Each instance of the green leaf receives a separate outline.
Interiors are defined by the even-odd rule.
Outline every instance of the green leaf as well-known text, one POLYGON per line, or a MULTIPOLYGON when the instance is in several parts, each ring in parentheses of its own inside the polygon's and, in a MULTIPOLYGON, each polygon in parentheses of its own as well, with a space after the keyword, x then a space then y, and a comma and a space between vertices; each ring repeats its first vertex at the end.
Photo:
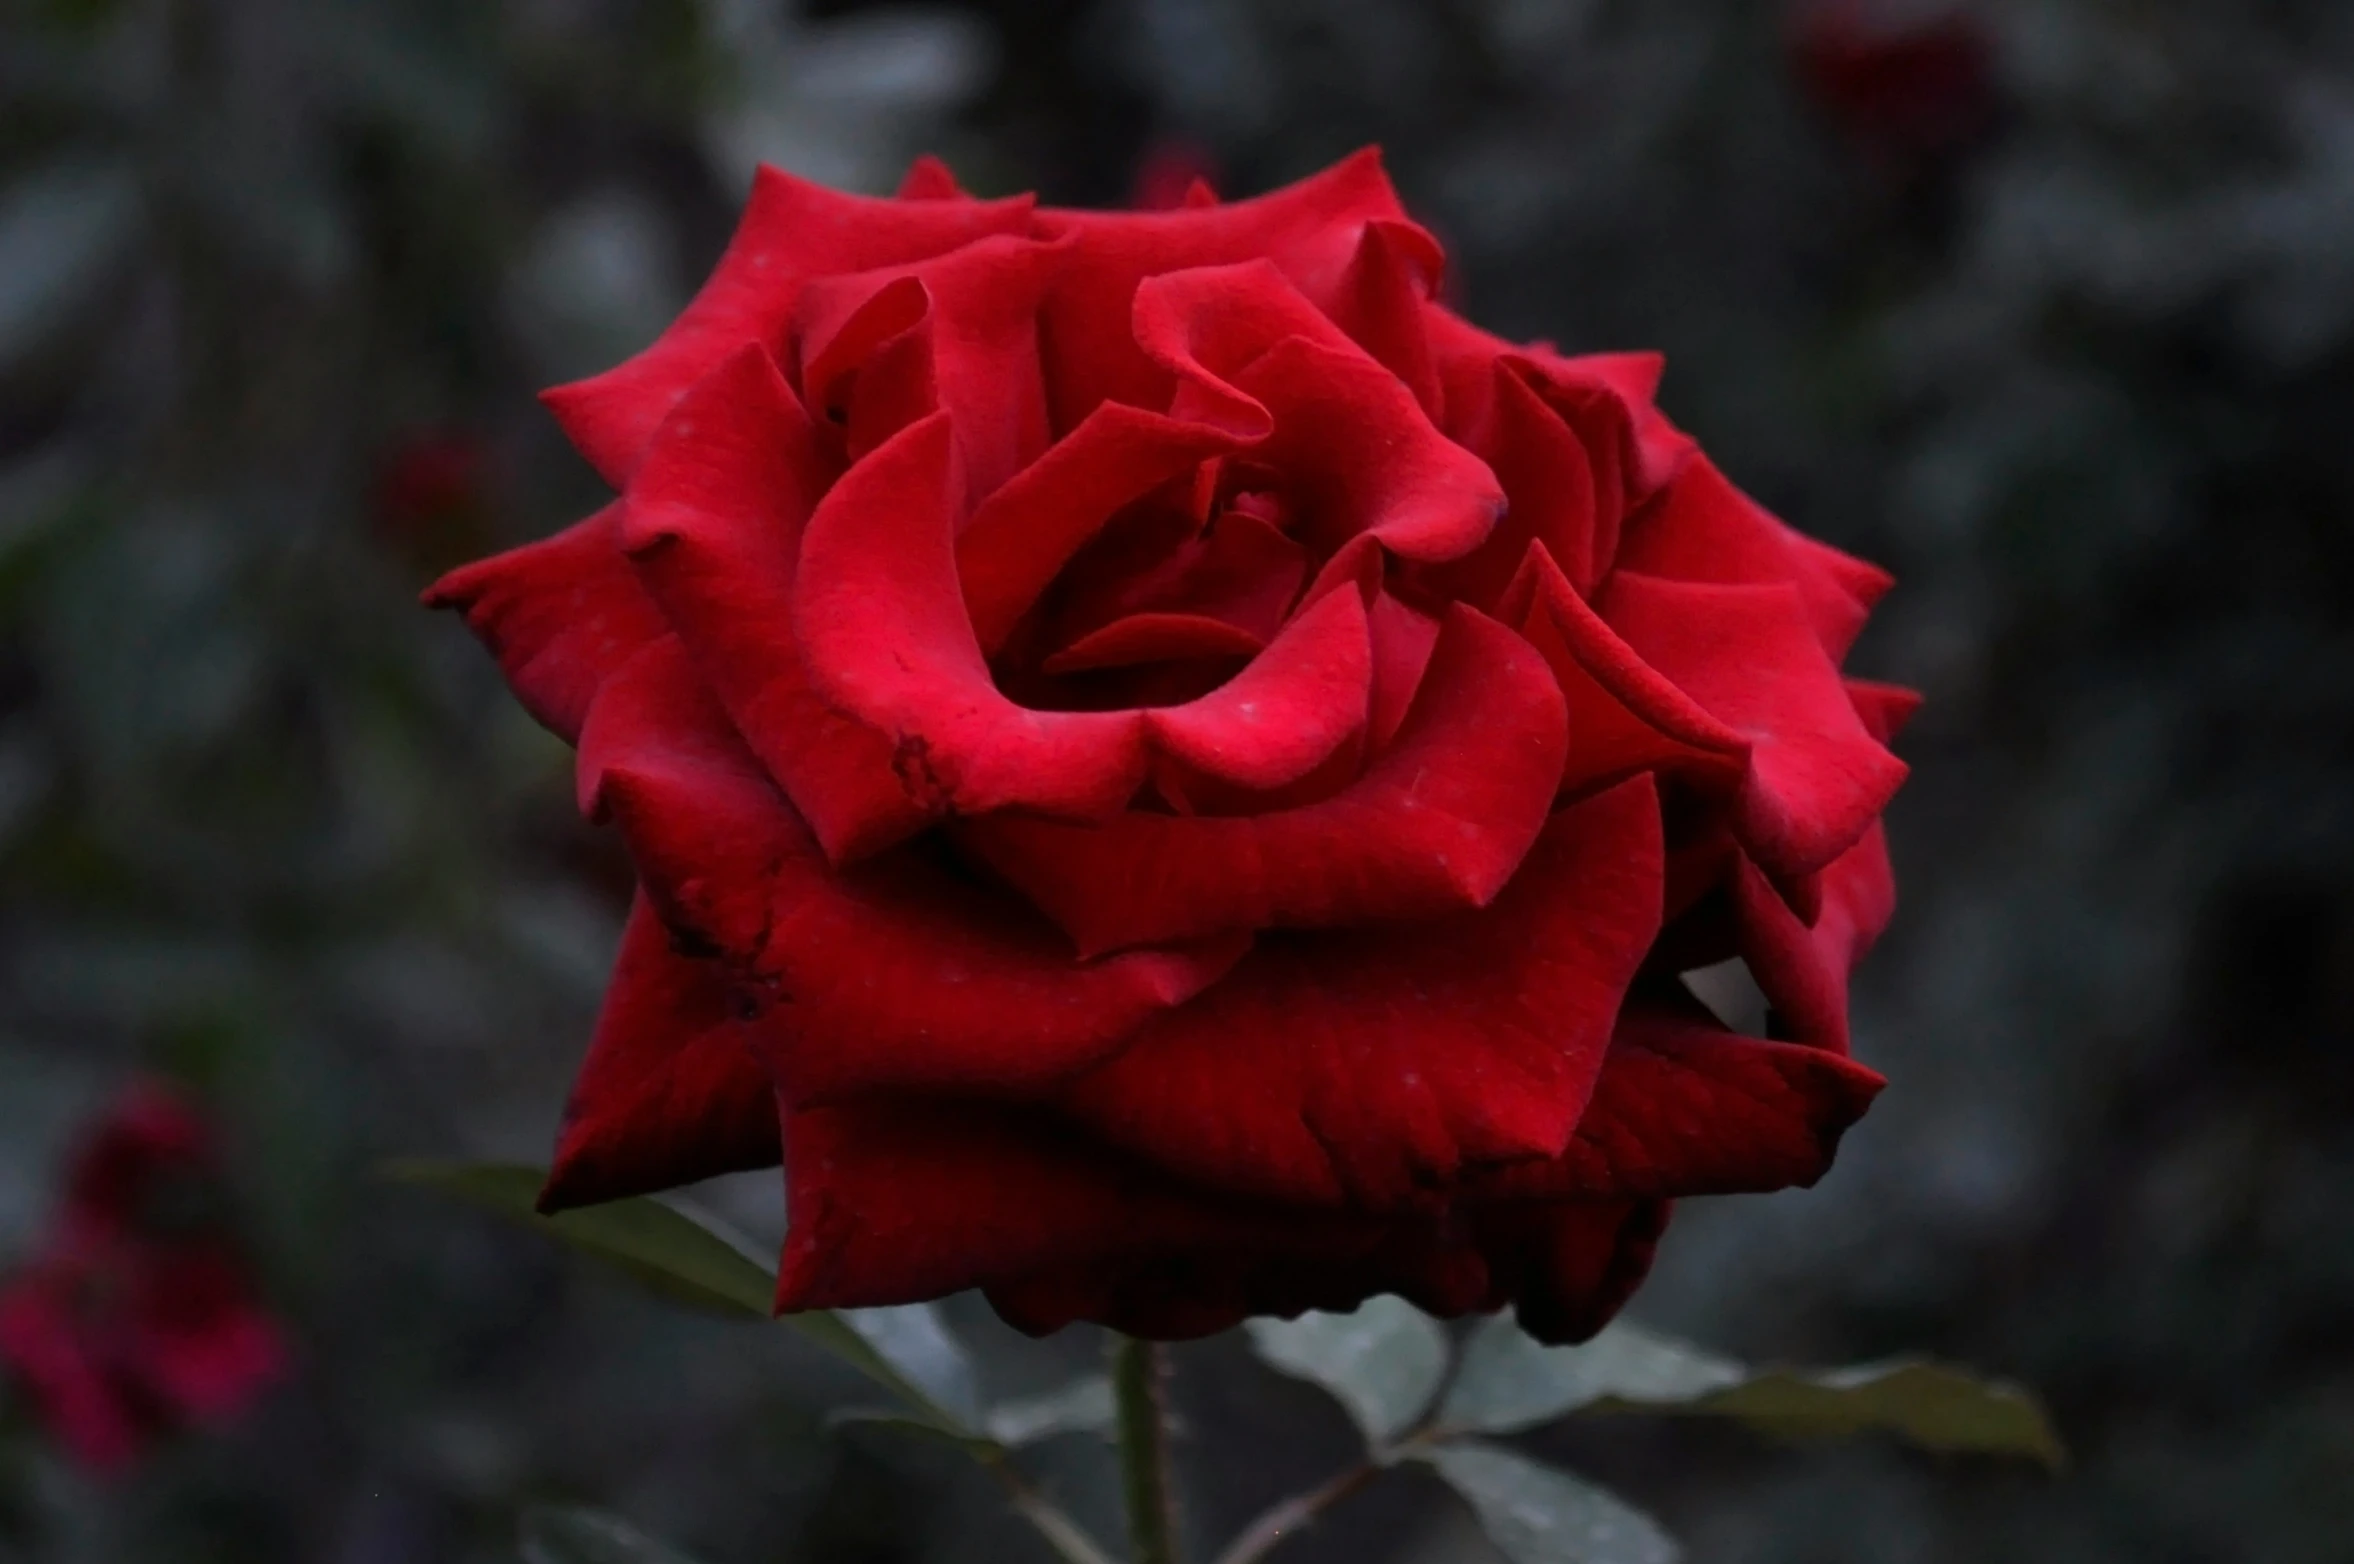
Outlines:
POLYGON ((1277 1370, 1319 1384, 1342 1402, 1372 1445, 1380 1448, 1408 1428, 1434 1395, 1446 1371, 1448 1354, 1445 1336, 1430 1319, 1398 1298, 1383 1296, 1372 1299, 1350 1314, 1308 1313, 1295 1320, 1253 1319, 1245 1327, 1258 1354, 1277 1370))
POLYGON ((1017 1448, 1069 1433, 1101 1433, 1113 1428, 1116 1418, 1113 1390, 1108 1377, 1093 1374, 1041 1395, 1002 1402, 990 1408, 981 1424, 992 1438, 1005 1447, 1017 1448))
POLYGON ((1489 1539, 1515 1564, 1676 1564, 1680 1547, 1653 1519, 1598 1486, 1497 1447, 1473 1441, 1453 1441, 1418 1452, 1415 1458, 1429 1463, 1472 1507, 1489 1539))
POLYGON ((696 1564, 692 1559, 658 1542, 616 1517, 592 1510, 551 1508, 526 1510, 520 1525, 520 1551, 525 1564, 696 1564))
MULTIPOLYGON (((1938 1451, 2023 1456, 2056 1470, 2066 1464, 2066 1450, 2040 1404, 2023 1388, 1917 1358, 1895 1360, 1815 1373, 1767 1371, 1693 1405, 1692 1412, 1733 1417, 1771 1434, 1792 1438, 1842 1437, 1873 1430, 1887 1431, 1923 1448, 1938 1451)), ((1648 1410, 1639 1403, 1624 1403, 1595 1410, 1648 1410)))
POLYGON ((2057 1468, 2065 1452, 2040 1405, 2023 1389, 1935 1363, 1905 1359, 1829 1371, 1758 1370, 1620 1321, 1581 1348, 1545 1348, 1500 1317, 1481 1326, 1467 1345, 1460 1370, 1439 1413, 1441 1425, 1488 1433, 1511 1433, 1572 1414, 1650 1413, 1734 1418, 1777 1437, 1838 1437, 1873 1431, 1887 1432, 1931 1450, 2025 1456, 2057 1468))
MULTIPOLYGON (((418 1160, 396 1163, 384 1170, 390 1178, 447 1194, 546 1234, 621 1269, 664 1297, 731 1318, 771 1319, 775 1272, 745 1240, 709 1215, 667 1200, 639 1196, 544 1216, 534 1206, 546 1172, 529 1165, 418 1160)), ((956 1435, 968 1432, 977 1402, 968 1361, 925 1304, 902 1309, 797 1312, 776 1317, 898 1396, 917 1415, 956 1435)))
POLYGON ((933 1304, 921 1304, 842 1311, 841 1316, 869 1346, 932 1405, 950 1414, 958 1428, 972 1428, 980 1419, 980 1398, 974 1368, 964 1348, 947 1330, 933 1304))
POLYGON ((916 1435, 953 1444, 981 1461, 992 1462, 1007 1454, 1005 1447, 992 1437, 965 1429, 941 1417, 898 1408, 861 1406, 829 1410, 824 1421, 829 1430, 873 1428, 916 1435))
POLYGON ((768 1319, 775 1286, 774 1272, 751 1252, 747 1244, 708 1217, 656 1199, 637 1197, 542 1216, 534 1206, 545 1170, 518 1164, 411 1161, 386 1169, 393 1179, 451 1195, 492 1213, 527 1225, 629 1273, 643 1284, 676 1301, 729 1317, 768 1319))
POLYGON ((1583 1347, 1557 1348, 1540 1345, 1503 1315, 1484 1321, 1465 1344, 1461 1363, 1438 1417, 1441 1425, 1491 1433, 1509 1433, 1543 1424, 1611 1396, 1635 1403, 1690 1402, 1745 1379, 1741 1365, 1623 1323, 1615 1323, 1583 1347))

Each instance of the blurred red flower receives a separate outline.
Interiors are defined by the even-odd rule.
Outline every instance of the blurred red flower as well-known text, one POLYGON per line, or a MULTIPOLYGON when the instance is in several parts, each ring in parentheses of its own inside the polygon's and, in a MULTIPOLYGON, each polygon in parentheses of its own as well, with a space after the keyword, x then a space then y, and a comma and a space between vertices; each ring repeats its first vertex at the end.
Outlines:
POLYGON ((1808 96, 1845 134, 1875 150, 1912 158, 1931 158, 1957 151, 1981 135, 1991 124, 1996 106, 1993 38, 1981 17, 1954 5, 1907 5, 1898 0, 1800 0, 1791 34, 1795 69, 1808 96))
POLYGON ((477 433, 462 428, 426 427, 398 436, 378 455, 369 483, 367 503, 370 522, 378 539, 425 571, 437 574, 489 546, 500 499, 490 448, 477 433))
POLYGON ((63 1201, 42 1247, 0 1291, 0 1360, 22 1382, 46 1427, 74 1460, 93 1471, 115 1473, 135 1461, 157 1437, 182 1427, 213 1425, 239 1414, 283 1369, 287 1355, 282 1333, 255 1293, 247 1267, 219 1218, 209 1129, 190 1107, 158 1083, 135 1083, 91 1129, 69 1167, 63 1201))
POLYGON ((482 504, 486 459, 482 442, 468 432, 430 430, 411 434, 395 442, 381 457, 375 480, 373 500, 378 522, 392 532, 410 531, 482 504))
POLYGON ((1130 205, 1138 211, 1161 211, 1213 204, 1217 169, 1214 160, 1198 145, 1184 141, 1166 141, 1152 145, 1138 163, 1132 183, 1130 205))

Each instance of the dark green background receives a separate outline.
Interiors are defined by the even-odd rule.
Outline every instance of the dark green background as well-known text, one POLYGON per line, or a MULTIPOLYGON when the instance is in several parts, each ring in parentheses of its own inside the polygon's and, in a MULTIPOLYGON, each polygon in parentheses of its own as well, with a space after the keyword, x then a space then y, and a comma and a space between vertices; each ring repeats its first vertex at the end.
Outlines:
MULTIPOLYGON (((136 1064, 192 1082, 225 1122, 253 1241, 300 1346, 301 1373, 236 1434, 178 1446, 111 1491, 52 1466, 18 1420, 0 1440, 1 1558, 374 1564, 505 1559, 525 1500, 604 1502, 722 1564, 1027 1558, 1033 1547, 942 1454, 820 1434, 821 1409, 850 1387, 785 1334, 673 1317, 518 1234, 366 1176, 401 1151, 539 1156, 591 1014, 628 881, 611 845, 573 823, 564 751, 522 718, 460 627, 412 605, 442 565, 562 525, 599 498, 530 395, 641 345, 716 256, 754 156, 873 189, 935 147, 979 190, 1117 203, 1149 147, 1189 144, 1246 194, 1378 139, 1410 204, 1449 241, 1466 307, 1491 327, 1583 348, 1665 348, 1667 409, 1790 519, 1899 572, 1858 665, 1929 692, 1892 822, 1906 907, 1861 981, 1858 1050, 1895 1082, 1816 1192, 1688 1208, 1635 1314, 1725 1349, 1826 1362, 1924 1348, 2034 1382, 2080 1455, 2065 1480, 1868 1448, 1777 1452, 1735 1433, 1613 1422, 1553 1443, 1658 1511, 1708 1564, 1939 1564, 1963 1560, 2337 1563, 2354 1548, 2354 285, 2354 14, 2338 0, 2018 0, 1975 7, 1994 59, 1983 136, 1923 155, 1810 103, 1765 0, 1031 0, 920 10, 668 0, 10 0, 0 53, 0 1254, 32 1241, 63 1135, 136 1064), (398 504, 421 439, 479 448, 459 504, 398 504)), ((1216 1342, 1180 1355, 1201 1508, 1234 1518, 1342 1459, 1339 1414, 1216 1342)), ((1472 1560, 1435 1488, 1366 1498, 1286 1559, 1472 1560)), ((960 1307, 999 1386, 1033 1386, 1091 1343, 1021 1344, 960 1307)), ((1101 1451, 1075 1441, 1054 1456, 1083 1509, 1101 1501, 1101 1451)), ((754 1181, 718 1198, 773 1228, 775 1194, 754 1181)))

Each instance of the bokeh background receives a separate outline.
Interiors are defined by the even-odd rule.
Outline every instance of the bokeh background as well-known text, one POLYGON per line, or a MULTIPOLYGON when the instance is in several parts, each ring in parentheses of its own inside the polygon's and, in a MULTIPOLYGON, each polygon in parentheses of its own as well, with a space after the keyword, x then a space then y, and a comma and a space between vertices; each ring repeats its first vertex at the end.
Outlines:
MULTIPOLYGON (((1783 515, 1899 574, 1857 667, 1928 691, 1891 827, 1907 905, 1861 980, 1858 1051, 1896 1082, 1815 1192, 1686 1208, 1634 1316, 1728 1351, 1820 1362, 1929 1349, 2039 1386, 2078 1456, 2063 1479, 1870 1447, 1790 1451, 1701 1427, 1605 1422, 1550 1443, 1655 1510, 1706 1564, 1937 1564, 1962 1560, 2343 1563, 2354 1546, 2354 9, 2334 0, 1017 0, 921 7, 767 0, 9 0, 0 42, 0 1264, 36 1243, 71 1134, 137 1068, 186 1082, 222 1124, 247 1241, 294 1340, 298 1371, 233 1432, 175 1442, 126 1479, 98 1483, 59 1461, 18 1406, 0 1431, 0 1558, 378 1564, 512 1559, 515 1510, 540 1498, 607 1504, 719 1564, 1043 1558, 946 1454, 822 1430, 849 1383, 786 1334, 672 1315, 523 1236, 370 1176, 393 1153, 542 1154, 627 897, 626 865, 571 812, 566 753, 520 714, 462 628, 413 604, 445 565, 556 529, 600 499, 531 396, 643 345, 717 256, 756 159, 871 191, 932 148, 976 191, 1120 205, 1208 177, 1248 195, 1378 140, 1410 205, 1449 242, 1459 299, 1488 326, 1575 349, 1664 348, 1666 408, 1783 515)), ((1343 1459, 1340 1416, 1217 1341, 1181 1352, 1189 1469, 1206 1535, 1343 1459)), ((1357 1502, 1282 1558, 1438 1564, 1487 1558, 1439 1493, 1410 1484, 1357 1502)), ((1094 1352, 1084 1338, 1027 1344, 958 1303, 992 1385, 1035 1388, 1094 1352)), ((1108 1516, 1104 1452, 1080 1439, 1049 1452, 1053 1481, 1089 1516, 1108 1516)), ((775 1195, 755 1180, 714 1197, 773 1228, 775 1195)))

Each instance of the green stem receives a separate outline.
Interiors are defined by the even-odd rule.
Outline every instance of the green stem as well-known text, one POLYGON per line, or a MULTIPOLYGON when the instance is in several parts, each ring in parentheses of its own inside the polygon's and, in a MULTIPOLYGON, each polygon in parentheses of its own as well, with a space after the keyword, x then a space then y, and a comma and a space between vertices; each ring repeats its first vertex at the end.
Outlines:
POLYGON ((1178 1564, 1176 1512, 1170 1472, 1169 1427, 1166 1405, 1166 1361, 1161 1347, 1115 1334, 1111 1343, 1111 1376, 1116 1399, 1118 1440, 1132 1549, 1132 1564, 1178 1564))

